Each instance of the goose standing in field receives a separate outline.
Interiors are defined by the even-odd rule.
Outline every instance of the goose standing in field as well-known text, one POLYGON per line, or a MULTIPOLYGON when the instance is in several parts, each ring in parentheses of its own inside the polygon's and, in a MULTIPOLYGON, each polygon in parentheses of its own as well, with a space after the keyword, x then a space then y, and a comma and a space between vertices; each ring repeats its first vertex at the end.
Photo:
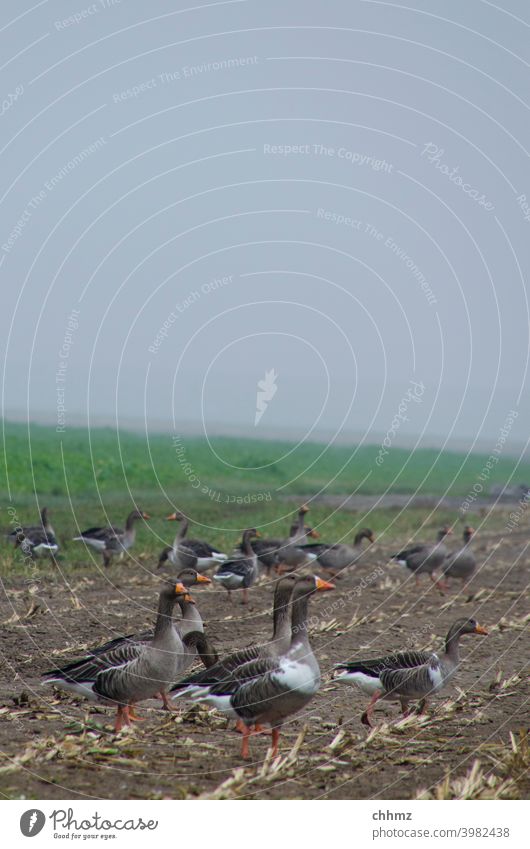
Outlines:
POLYGON ((372 530, 365 528, 358 532, 355 536, 353 544, 341 543, 332 545, 318 544, 307 545, 303 547, 303 551, 309 550, 317 555, 317 562, 327 572, 333 576, 350 566, 355 564, 360 558, 363 552, 362 543, 365 538, 371 543, 376 542, 372 530))
POLYGON ((45 683, 53 683, 92 700, 115 706, 117 710, 115 728, 116 733, 136 717, 129 714, 136 703, 159 695, 168 707, 167 690, 178 676, 185 652, 185 647, 179 633, 173 623, 173 607, 180 597, 191 600, 183 583, 168 583, 160 592, 157 617, 152 641, 145 643, 132 643, 120 646, 115 652, 110 666, 109 652, 101 654, 95 653, 84 661, 84 679, 80 675, 79 670, 70 678, 66 666, 61 670, 54 670, 46 674, 45 683))
POLYGON ((268 575, 272 570, 281 571, 283 566, 292 569, 306 565, 316 559, 316 555, 309 550, 304 552, 303 547, 309 538, 316 539, 320 536, 317 531, 305 524, 305 517, 309 509, 306 505, 302 505, 298 512, 297 521, 291 524, 288 538, 278 539, 267 538, 253 542, 253 548, 258 556, 259 562, 268 575))
POLYGON ((223 585, 227 590, 230 599, 232 590, 243 589, 242 604, 248 603, 248 590, 254 583, 258 575, 258 558, 252 547, 251 542, 252 537, 259 537, 259 532, 254 528, 244 530, 242 545, 242 555, 227 561, 220 566, 217 572, 213 577, 214 581, 223 585))
MULTIPOLYGON (((470 543, 475 531, 471 526, 465 526, 463 534, 463 539, 464 545, 459 550, 449 553, 445 560, 442 568, 443 572, 443 578, 457 578, 461 579, 464 587, 469 582, 475 573, 477 564, 475 555, 471 549, 470 543)), ((447 583, 444 587, 447 588, 447 583)))
POLYGON ((419 574, 427 574, 442 593, 442 589, 433 573, 441 570, 449 552, 445 543, 446 536, 452 534, 452 528, 446 524, 438 533, 436 542, 431 544, 419 544, 411 546, 391 556, 392 560, 405 567, 415 575, 416 585, 419 585, 419 574))
POLYGON ((33 559, 49 556, 53 560, 59 548, 55 534, 49 520, 47 507, 43 507, 41 511, 41 524, 35 526, 17 527, 7 534, 7 538, 15 547, 20 549, 24 555, 28 555, 33 559))
POLYGON ((151 517, 140 509, 135 509, 128 514, 124 530, 113 526, 101 527, 92 527, 82 532, 79 536, 75 537, 73 541, 81 541, 98 551, 102 554, 104 567, 108 567, 114 555, 118 554, 122 555, 131 548, 135 541, 136 535, 135 523, 140 519, 147 520, 151 517))
POLYGON ((167 517, 166 521, 175 521, 180 524, 172 546, 165 547, 159 556, 158 569, 168 564, 180 568, 208 569, 227 560, 227 555, 223 553, 205 541, 186 538, 189 522, 186 516, 177 510, 167 517))
POLYGON ((308 641, 307 619, 308 601, 315 591, 335 589, 333 585, 315 576, 304 576, 296 580, 292 595, 291 643, 288 651, 278 657, 260 658, 237 668, 228 679, 212 686, 194 699, 215 707, 226 715, 241 721, 243 728, 243 737, 241 754, 244 759, 249 757, 249 737, 253 727, 269 724, 271 728, 273 758, 277 755, 281 728, 286 719, 306 706, 320 688, 320 668, 308 641))
MULTIPOLYGON (((78 695, 94 700, 93 688, 97 675, 103 670, 117 666, 132 660, 140 654, 144 647, 150 645, 155 637, 155 631, 152 629, 142 632, 112 639, 92 650, 85 656, 62 667, 45 672, 43 683, 50 683, 78 695)), ((206 667, 218 661, 218 656, 205 636, 202 619, 194 601, 187 591, 192 586, 211 583, 210 579, 192 570, 183 570, 173 583, 185 589, 177 594, 176 601, 180 608, 182 617, 178 622, 172 621, 172 626, 183 646, 178 653, 176 674, 172 682, 185 672, 196 657, 200 657, 206 667)), ((164 689, 160 694, 165 708, 170 708, 164 689)))
POLYGON ((447 685, 457 670, 460 661, 459 652, 459 641, 462 636, 468 634, 487 635, 488 632, 473 619, 458 619, 453 623, 446 636, 444 653, 440 655, 427 651, 405 651, 378 658, 366 660, 354 660, 335 665, 334 680, 357 686, 364 692, 372 697, 361 719, 364 724, 370 726, 376 702, 380 699, 399 700, 404 715, 408 715, 411 701, 421 700, 422 712, 427 704, 427 699, 447 685))
POLYGON ((227 680, 236 669, 248 663, 259 659, 277 657, 282 655, 288 650, 291 640, 291 627, 290 602, 296 579, 295 575, 287 575, 277 581, 274 594, 273 609, 273 630, 270 642, 263 644, 251 645, 231 653, 223 658, 215 664, 184 679, 171 688, 172 698, 185 697, 193 697, 213 685, 227 680))

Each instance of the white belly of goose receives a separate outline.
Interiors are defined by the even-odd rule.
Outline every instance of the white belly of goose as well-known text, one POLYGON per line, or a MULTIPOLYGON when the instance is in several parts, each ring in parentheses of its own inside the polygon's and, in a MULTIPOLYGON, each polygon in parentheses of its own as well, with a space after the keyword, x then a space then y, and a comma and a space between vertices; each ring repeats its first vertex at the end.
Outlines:
POLYGON ((361 672, 351 672, 345 671, 336 676, 334 680, 359 688, 368 695, 372 695, 376 692, 384 689, 380 680, 378 677, 370 676, 361 672))
POLYGON ((226 572, 220 575, 214 575, 213 580, 218 582, 222 584, 226 588, 231 590, 239 588, 243 583, 243 577, 239 575, 230 572, 226 572))
POLYGON ((58 550, 58 545, 42 543, 33 547, 32 552, 35 556, 39 557, 51 554, 55 554, 58 550))
POLYGON ((83 541, 85 544, 90 546, 99 551, 103 551, 106 547, 106 543, 102 540, 98 539, 94 539, 87 537, 79 536, 81 537, 77 537, 72 541, 83 541))
POLYGON ((433 691, 436 691, 442 688, 446 682, 446 678, 445 680, 441 669, 439 666, 430 666, 428 669, 428 674, 433 686, 433 691))
POLYGON ((272 673, 272 678, 283 687, 306 696, 312 696, 317 692, 320 686, 320 675, 315 675, 314 671, 305 663, 285 658, 280 663, 279 668, 272 673))

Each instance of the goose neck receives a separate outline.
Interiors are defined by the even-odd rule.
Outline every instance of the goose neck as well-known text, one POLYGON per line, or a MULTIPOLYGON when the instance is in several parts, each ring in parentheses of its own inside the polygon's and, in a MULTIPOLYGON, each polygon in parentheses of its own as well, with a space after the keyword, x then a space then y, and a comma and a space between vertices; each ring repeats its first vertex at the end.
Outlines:
POLYGON ((292 605, 291 636, 291 645, 308 645, 308 609, 309 599, 311 594, 305 590, 294 595, 292 605))
POLYGON ((159 598, 157 618, 154 631, 153 644, 163 642, 166 636, 172 629, 172 617, 175 600, 174 596, 162 592, 159 598))

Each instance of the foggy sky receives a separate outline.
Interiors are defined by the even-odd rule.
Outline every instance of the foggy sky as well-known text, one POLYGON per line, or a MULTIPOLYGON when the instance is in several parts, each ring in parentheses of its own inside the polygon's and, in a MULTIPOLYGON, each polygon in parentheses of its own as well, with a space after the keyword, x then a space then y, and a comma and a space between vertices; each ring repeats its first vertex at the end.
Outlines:
POLYGON ((527 442, 529 318, 526 288, 530 218, 528 155, 528 76, 530 16, 524 2, 504 3, 508 12, 477 0, 467 3, 410 1, 408 9, 372 2, 221 2, 190 10, 189 2, 65 2, 52 2, 7 4, 2 9, 2 193, 0 238, 4 414, 46 419, 63 427, 82 421, 137 422, 211 433, 231 427, 258 438, 288 429, 299 437, 385 434, 400 408, 399 438, 494 443, 511 410, 519 413, 509 435, 511 444, 527 442), (258 382, 273 370, 275 391, 255 426, 258 382), (420 402, 404 401, 412 381, 423 386, 420 402))

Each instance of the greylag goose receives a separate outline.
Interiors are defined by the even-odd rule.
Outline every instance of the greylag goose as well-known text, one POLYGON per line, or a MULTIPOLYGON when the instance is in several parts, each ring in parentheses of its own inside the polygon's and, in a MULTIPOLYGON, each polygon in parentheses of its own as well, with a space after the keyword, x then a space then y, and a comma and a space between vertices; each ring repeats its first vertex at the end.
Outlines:
POLYGON ((442 567, 449 552, 444 541, 446 536, 452 534, 452 528, 446 525, 438 531, 436 542, 431 544, 419 544, 411 546, 391 556, 391 559, 395 561, 400 565, 405 567, 415 575, 416 584, 419 585, 419 575, 424 573, 428 574, 434 584, 442 591, 434 574, 437 571, 441 571, 442 567))
POLYGON ((296 575, 286 575, 277 581, 274 594, 273 609, 273 630, 270 642, 264 644, 247 646, 226 656, 217 663, 184 679, 171 688, 173 698, 193 696, 205 688, 227 680, 238 667, 261 658, 268 658, 281 656, 288 650, 291 640, 290 601, 296 579, 296 575))
POLYGON ((210 687, 204 692, 195 697, 196 701, 207 703, 229 716, 242 721, 243 726, 242 757, 246 759, 249 755, 248 743, 252 727, 267 724, 271 726, 273 758, 277 755, 281 727, 286 719, 306 706, 320 688, 320 668, 308 641, 307 617, 308 601, 315 591, 330 590, 335 586, 315 576, 304 576, 296 580, 292 596, 291 642, 288 651, 277 657, 261 658, 236 668, 229 678, 210 687))
POLYGON ((28 555, 33 559, 49 556, 53 560, 55 555, 59 549, 58 543, 48 517, 48 508, 44 507, 41 511, 41 524, 35 526, 17 527, 7 534, 7 539, 13 544, 15 548, 20 548, 24 555, 28 555))
POLYGON ((316 559, 316 555, 308 550, 304 553, 302 546, 311 538, 317 539, 319 535, 317 531, 305 524, 305 516, 309 509, 306 505, 302 505, 299 510, 296 522, 292 523, 290 529, 288 538, 276 539, 268 538, 253 542, 252 546, 264 571, 268 574, 274 569, 280 572, 282 568, 294 569, 306 565, 316 559))
POLYGON ((122 555, 134 544, 136 535, 135 523, 140 519, 147 520, 151 517, 140 509, 135 509, 128 514, 124 530, 113 526, 101 527, 92 527, 82 532, 79 536, 75 537, 73 541, 81 541, 97 550, 102 554, 104 567, 109 566, 114 555, 118 554, 122 555))
POLYGON ((371 543, 376 542, 373 533, 369 528, 364 528, 355 535, 353 544, 348 544, 344 543, 331 545, 319 544, 305 545, 302 550, 312 552, 316 554, 318 564, 331 575, 336 576, 337 573, 354 564, 359 560, 363 552, 362 542, 365 538, 371 543))
POLYGON ((465 586, 470 581, 474 574, 477 566, 476 559, 470 544, 475 531, 471 526, 465 526, 463 533, 463 539, 464 545, 459 550, 452 552, 447 556, 443 565, 443 578, 460 578, 465 586))
MULTIPOLYGON (((113 667, 134 658, 144 646, 152 643, 155 633, 153 629, 139 633, 117 637, 93 649, 85 656, 62 667, 44 673, 44 683, 51 683, 71 692, 93 699, 92 687, 98 673, 104 669, 113 667)), ((180 592, 176 599, 181 611, 182 618, 177 622, 173 621, 173 625, 183 644, 183 649, 179 655, 179 666, 174 680, 188 668, 198 654, 206 667, 218 661, 218 657, 205 635, 203 623, 194 601, 187 592, 180 592)), ((185 590, 192 586, 211 582, 209 578, 199 574, 194 570, 183 570, 174 583, 184 586, 185 590)), ((164 692, 161 696, 165 707, 170 707, 164 692)))
POLYGON ((130 715, 130 711, 137 702, 160 695, 168 708, 167 690, 179 675, 183 664, 183 659, 187 661, 186 647, 173 623, 173 607, 180 598, 186 601, 192 600, 182 582, 165 585, 160 592, 157 617, 153 637, 149 642, 121 644, 117 649, 98 654, 97 650, 91 656, 60 670, 54 670, 46 674, 44 683, 52 683, 92 700, 115 706, 117 710, 115 728, 116 733, 136 717, 130 715))
POLYGON ((365 693, 372 696, 367 708, 362 717, 362 722, 370 726, 375 704, 380 699, 399 700, 404 715, 408 714, 410 701, 422 700, 421 711, 425 708, 428 698, 447 685, 457 670, 460 661, 459 652, 459 641, 462 636, 468 634, 487 635, 487 631, 473 619, 458 619, 453 623, 446 636, 444 653, 440 655, 427 651, 403 651, 380 658, 365 660, 352 660, 335 666, 334 680, 360 687, 365 693))
POLYGON ((227 560, 227 556, 205 541, 186 538, 189 522, 186 516, 177 510, 167 517, 166 521, 175 521, 180 524, 172 546, 165 547, 159 557, 158 568, 163 567, 168 563, 179 568, 191 567, 197 569, 206 569, 227 560))
POLYGON ((219 567, 217 572, 212 579, 226 588, 230 598, 232 590, 243 589, 242 604, 248 603, 248 590, 254 583, 258 575, 258 559, 251 545, 251 538, 260 536, 255 528, 244 530, 241 556, 228 560, 219 567))

